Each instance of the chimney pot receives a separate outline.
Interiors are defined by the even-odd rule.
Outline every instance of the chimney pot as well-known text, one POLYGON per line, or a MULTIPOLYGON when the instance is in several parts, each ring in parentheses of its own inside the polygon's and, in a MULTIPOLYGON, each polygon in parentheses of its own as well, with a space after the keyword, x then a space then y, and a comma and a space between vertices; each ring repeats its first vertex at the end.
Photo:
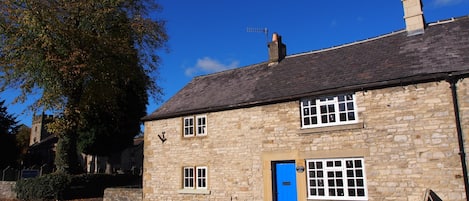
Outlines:
POLYGON ((277 33, 273 33, 272 38, 272 42, 277 42, 278 40, 278 34, 277 33))

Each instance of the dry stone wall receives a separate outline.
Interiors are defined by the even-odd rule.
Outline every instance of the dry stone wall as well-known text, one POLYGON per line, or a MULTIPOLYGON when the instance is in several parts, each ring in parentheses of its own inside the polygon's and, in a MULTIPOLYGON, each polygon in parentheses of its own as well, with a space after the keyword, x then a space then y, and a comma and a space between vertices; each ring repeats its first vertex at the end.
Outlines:
POLYGON ((12 181, 0 181, 0 200, 5 199, 12 199, 16 198, 16 193, 14 192, 14 188, 16 184, 16 182, 12 181))

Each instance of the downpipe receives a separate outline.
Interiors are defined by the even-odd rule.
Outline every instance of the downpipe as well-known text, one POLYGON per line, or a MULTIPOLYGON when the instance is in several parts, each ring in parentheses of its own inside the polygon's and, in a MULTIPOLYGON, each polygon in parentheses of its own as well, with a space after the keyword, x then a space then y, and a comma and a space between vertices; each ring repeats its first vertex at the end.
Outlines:
POLYGON ((464 183, 465 188, 466 200, 469 201, 469 190, 468 192, 469 185, 467 169, 466 160, 466 156, 464 146, 463 136, 461 124, 459 107, 458 100, 456 83, 458 82, 459 78, 452 77, 450 74, 448 80, 446 81, 450 84, 450 88, 452 93, 452 97, 454 110, 455 120, 457 132, 459 148, 459 152, 461 163, 463 173, 464 183))

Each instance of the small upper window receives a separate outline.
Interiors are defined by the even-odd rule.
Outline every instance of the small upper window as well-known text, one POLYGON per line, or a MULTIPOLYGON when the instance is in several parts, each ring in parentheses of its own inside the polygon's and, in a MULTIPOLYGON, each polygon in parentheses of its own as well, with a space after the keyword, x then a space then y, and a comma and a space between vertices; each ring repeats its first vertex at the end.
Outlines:
POLYGON ((184 127, 183 130, 183 135, 184 137, 203 136, 207 135, 207 119, 206 115, 202 115, 198 116, 185 117, 183 120, 184 127))
POLYGON ((206 135, 206 116, 196 116, 196 129, 197 127, 196 131, 196 135, 206 135))
POLYGON ((346 95, 331 96, 327 97, 315 98, 306 98, 301 100, 301 109, 302 127, 307 128, 337 125, 354 123, 358 122, 356 105, 355 98, 355 94, 344 94, 346 95))
POLYGON ((184 120, 184 137, 194 136, 194 118, 192 117, 185 117, 184 120))

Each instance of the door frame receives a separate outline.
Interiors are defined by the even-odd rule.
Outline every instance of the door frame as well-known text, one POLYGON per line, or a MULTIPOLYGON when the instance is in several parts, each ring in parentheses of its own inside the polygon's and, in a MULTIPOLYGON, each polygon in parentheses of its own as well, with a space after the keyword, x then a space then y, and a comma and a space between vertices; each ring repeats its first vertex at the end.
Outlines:
MULTIPOLYGON (((288 163, 293 163, 295 166, 296 167, 296 163, 295 160, 282 160, 280 161, 271 161, 272 175, 271 174, 272 182, 272 201, 277 201, 277 193, 278 189, 277 184, 277 164, 288 163)), ((298 194, 298 189, 296 173, 296 169, 295 170, 295 176, 294 174, 295 179, 296 193, 298 194)), ((298 195, 297 197, 298 200, 298 195)))
MULTIPOLYGON (((274 196, 273 186, 272 162, 287 161, 295 161, 296 167, 305 167, 305 161, 304 157, 300 156, 298 150, 291 150, 287 151, 278 151, 262 152, 262 164, 263 186, 264 192, 263 201, 272 201, 274 196)), ((306 200, 306 181, 305 172, 300 172, 296 171, 297 200, 306 200)))

